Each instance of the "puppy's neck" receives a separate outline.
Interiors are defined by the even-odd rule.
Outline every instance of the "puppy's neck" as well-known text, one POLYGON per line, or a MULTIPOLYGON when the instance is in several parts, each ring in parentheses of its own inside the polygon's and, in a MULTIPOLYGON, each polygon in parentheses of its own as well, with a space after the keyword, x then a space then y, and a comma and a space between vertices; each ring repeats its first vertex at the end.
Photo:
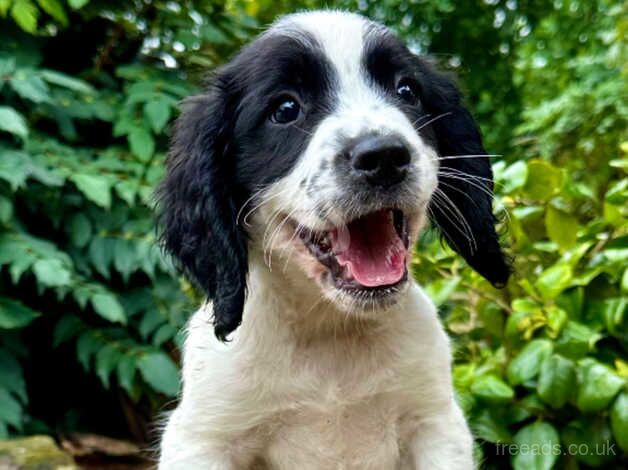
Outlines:
POLYGON ((338 306, 333 300, 325 296, 317 282, 309 278, 296 266, 279 262, 269 266, 259 254, 251 253, 249 259, 249 269, 248 292, 244 315, 245 319, 242 326, 244 330, 263 329, 271 328, 276 332, 281 332, 293 336, 296 341, 314 341, 324 338, 337 340, 346 337, 356 338, 381 333, 394 321, 400 308, 405 301, 405 295, 399 304, 381 312, 351 313, 338 306))

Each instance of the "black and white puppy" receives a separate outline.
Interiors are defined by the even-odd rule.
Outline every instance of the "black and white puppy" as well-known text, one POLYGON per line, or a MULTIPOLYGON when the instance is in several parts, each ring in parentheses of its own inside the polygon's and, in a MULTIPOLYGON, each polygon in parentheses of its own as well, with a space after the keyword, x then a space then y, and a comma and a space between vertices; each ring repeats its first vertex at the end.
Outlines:
POLYGON ((211 300, 190 320, 183 361, 183 391, 180 404, 168 419, 161 445, 160 469, 313 469, 472 469, 472 436, 452 392, 450 344, 431 301, 408 273, 412 247, 428 217, 438 226, 447 242, 477 271, 497 286, 507 281, 509 271, 498 242, 492 212, 492 174, 479 131, 451 80, 414 54, 386 28, 353 13, 318 11, 285 16, 217 71, 205 93, 188 100, 177 123, 166 176, 160 190, 160 211, 165 247, 211 300), (212 323, 217 337, 208 334, 212 323))

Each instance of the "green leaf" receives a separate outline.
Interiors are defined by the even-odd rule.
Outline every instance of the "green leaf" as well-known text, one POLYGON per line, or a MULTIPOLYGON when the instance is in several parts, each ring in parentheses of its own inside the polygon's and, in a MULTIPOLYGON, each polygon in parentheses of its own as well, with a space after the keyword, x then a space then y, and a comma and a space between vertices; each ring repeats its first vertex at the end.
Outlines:
POLYGON ((117 365, 116 372, 120 386, 126 390, 127 392, 131 393, 133 389, 133 383, 136 370, 136 357, 126 354, 121 357, 117 365))
POLYGON ((501 184, 497 187, 503 194, 508 194, 523 187, 528 177, 528 171, 527 164, 523 161, 518 161, 507 167, 497 180, 501 184))
POLYGON ((28 136, 29 131, 24 117, 12 108, 5 106, 0 106, 0 130, 5 131, 18 136, 24 139, 28 136))
POLYGON ((514 392, 512 388, 498 377, 492 374, 490 375, 484 375, 476 379, 469 390, 476 396, 487 401, 496 402, 507 402, 512 400, 514 396, 514 392))
POLYGON ((0 0, 0 16, 5 17, 13 1, 14 0, 0 0))
POLYGON ((71 283, 71 274, 60 260, 52 258, 54 259, 41 259, 36 261, 33 266, 33 271, 39 283, 48 287, 55 287, 66 286, 71 283))
POLYGON ((115 189, 119 197, 125 201, 130 206, 134 206, 135 202, 135 198, 138 187, 137 182, 129 181, 121 181, 115 184, 115 189))
POLYGON ((9 222, 13 216, 13 205, 10 199, 0 195, 0 222, 5 224, 9 222))
POLYGON ((90 358, 103 346, 102 341, 97 339, 92 333, 88 331, 80 335, 76 343, 77 359, 85 371, 89 371, 90 367, 90 358))
POLYGON ((605 201, 610 204, 620 206, 625 205, 628 200, 628 177, 623 179, 612 183, 609 188, 605 195, 605 201))
MULTIPOLYGON (((618 451, 612 440, 612 434, 609 426, 605 418, 601 417, 592 417, 582 416, 568 423, 566 427, 561 431, 561 437, 567 450, 571 450, 571 454, 580 462, 593 467, 598 467, 614 459, 618 451)), ((621 467, 613 466, 613 469, 621 467)))
POLYGON ((226 44, 230 42, 229 39, 222 30, 211 24, 207 23, 201 27, 201 33, 204 39, 214 44, 226 44))
POLYGON ((47 82, 57 86, 81 93, 88 94, 95 93, 95 89, 88 83, 84 81, 67 75, 53 70, 42 70, 40 73, 41 77, 47 82))
POLYGON ((134 127, 129 134, 128 137, 131 152, 144 162, 148 161, 153 155, 155 148, 155 143, 153 138, 147 130, 138 127, 134 127))
MULTIPOLYGON (((14 57, 0 57, 0 79, 4 78, 8 78, 15 70, 16 66, 16 62, 14 57)), ((0 83, 0 89, 3 87, 0 83)))
POLYGON ((557 354, 553 354, 546 359, 541 366, 537 387, 537 391, 540 398, 546 403, 555 408, 559 408, 563 407, 571 396, 575 388, 576 382, 576 369, 575 365, 572 361, 557 354))
POLYGON ((436 306, 438 307, 448 300, 461 282, 461 278, 458 276, 453 276, 449 278, 444 277, 431 283, 426 286, 426 291, 436 306))
POLYGON ((560 262, 542 272, 535 282, 535 285, 544 298, 549 299, 555 298, 558 295, 569 286, 573 278, 573 272, 572 267, 564 263, 560 262))
POLYGON ((601 337, 599 334, 586 325, 575 321, 568 321, 558 339, 554 344, 554 348, 556 352, 572 359, 579 359, 585 356, 588 352, 592 350, 595 344, 601 337))
POLYGON ((135 244, 130 240, 120 238, 115 240, 113 260, 114 268, 120 273, 121 273, 125 281, 128 281, 129 276, 136 268, 137 255, 135 249, 135 244))
POLYGON ((12 263, 9 268, 9 272, 13 283, 16 284, 18 283, 22 275, 29 269, 30 269, 34 262, 38 259, 30 253, 26 253, 21 256, 12 263))
POLYGON ((39 11, 35 5, 29 0, 14 0, 12 9, 11 10, 11 15, 19 26, 20 28, 29 33, 34 33, 37 28, 37 22, 39 14, 39 11))
POLYGON ((37 75, 35 75, 33 70, 19 70, 9 82, 10 85, 13 89, 21 98, 29 100, 35 103, 41 103, 51 101, 48 87, 44 81, 37 75))
POLYGON ((109 377, 112 371, 116 368, 118 360, 121 354, 113 345, 108 344, 99 349, 95 357, 95 369, 98 376, 105 387, 105 388, 109 388, 109 377))
POLYGON ((539 372, 542 362, 551 354, 552 348, 552 343, 548 340, 540 339, 536 339, 527 344, 509 364, 507 370, 507 374, 508 380, 511 385, 519 385, 535 377, 539 372))
POLYGON ((556 462, 561 453, 560 444, 560 439, 557 431, 551 424, 539 421, 528 425, 521 429, 514 437, 514 443, 517 445, 518 451, 512 460, 512 465, 515 470, 551 470, 556 462))
POLYGON ((110 277, 109 267, 113 258, 113 247, 115 242, 113 239, 102 237, 97 237, 92 239, 88 249, 88 253, 90 261, 93 266, 103 277, 108 278, 110 277))
POLYGON ((556 305, 566 311, 570 319, 575 320, 581 319, 585 296, 583 287, 578 287, 576 288, 567 290, 560 295, 556 300, 556 305))
POLYGON ((486 409, 481 411, 478 416, 472 417, 470 422, 470 426, 475 437, 482 439, 488 442, 499 444, 500 443, 508 443, 512 442, 513 437, 500 419, 493 416, 490 410, 486 409))
POLYGON ((159 327, 153 336, 152 343, 155 347, 159 347, 165 342, 172 338, 177 334, 177 330, 169 324, 164 324, 159 327))
POLYGON ((82 321, 77 317, 73 315, 65 315, 56 323, 53 333, 53 347, 57 347, 76 336, 86 328, 82 321))
POLYGON ((160 133, 168 122, 171 116, 170 100, 160 96, 144 104, 144 111, 150 123, 152 128, 155 133, 160 133))
POLYGON ((4 349, 0 349, 0 387, 16 395, 22 403, 26 403, 28 400, 27 392, 21 365, 13 354, 4 349))
POLYGON ((178 393, 179 387, 179 372, 175 364, 167 355, 162 352, 155 352, 141 356, 138 362, 138 367, 143 379, 155 390, 169 396, 174 396, 178 393))
POLYGON ((576 400, 576 405, 582 412, 598 412, 607 409, 613 399, 619 392, 625 384, 625 380, 619 376, 607 366, 596 361, 590 358, 586 358, 579 362, 577 371, 578 385, 576 400))
POLYGON ((618 395, 613 404, 610 414, 611 428, 616 441, 620 448, 628 453, 628 392, 624 391, 618 395))
POLYGON ((32 162, 30 157, 27 153, 19 151, 0 149, 0 178, 6 180, 10 185, 12 190, 14 191, 23 186, 25 182, 31 173, 32 162))
POLYGON ((81 248, 87 245, 92 236, 92 230, 90 221, 83 213, 78 213, 71 217, 66 230, 75 246, 81 248))
POLYGON ((546 329, 546 333, 549 337, 553 339, 557 337, 561 332, 565 325, 568 320, 568 314, 562 309, 554 305, 549 305, 545 310, 547 322, 546 329))
POLYGON ((68 19, 61 3, 57 0, 37 0, 37 2, 43 10, 55 19, 65 26, 68 24, 68 19))
POLYGON ((0 297, 0 328, 5 329, 12 329, 21 328, 27 326, 36 318, 41 314, 27 307, 18 301, 4 297, 0 297))
POLYGON ((561 189, 563 182, 563 172, 549 163, 542 160, 530 160, 527 165, 527 178, 524 187, 524 192, 533 199, 542 200, 546 200, 555 194, 561 189))
POLYGON ((94 309, 100 316, 112 322, 116 322, 124 324, 126 323, 126 317, 123 308, 115 296, 109 293, 99 293, 91 296, 91 302, 94 309))
POLYGON ((606 328, 612 335, 620 335, 624 332, 622 326, 628 310, 628 298, 624 297, 617 297, 604 300, 604 307, 602 313, 605 323, 606 328))
POLYGON ((166 320, 158 309, 151 309, 146 311, 139 325, 139 331, 142 337, 145 339, 158 327, 163 324, 166 320))
POLYGON ((77 173, 70 176, 71 181, 75 183, 78 189, 91 201, 100 206, 108 209, 111 205, 111 187, 109 179, 97 175, 81 173, 77 173))
POLYGON ((20 404, 9 392, 2 388, 0 388, 0 422, 6 423, 17 429, 21 429, 22 425, 23 413, 22 407, 20 404))
POLYGON ((579 229, 579 224, 577 219, 569 214, 550 205, 547 209, 545 219, 545 223, 548 236, 553 241, 564 251, 572 247, 576 244, 577 237, 577 233, 579 229))
POLYGON ((89 0, 68 0, 68 5, 69 3, 70 7, 76 10, 77 10, 83 7, 88 3, 89 3, 89 0))

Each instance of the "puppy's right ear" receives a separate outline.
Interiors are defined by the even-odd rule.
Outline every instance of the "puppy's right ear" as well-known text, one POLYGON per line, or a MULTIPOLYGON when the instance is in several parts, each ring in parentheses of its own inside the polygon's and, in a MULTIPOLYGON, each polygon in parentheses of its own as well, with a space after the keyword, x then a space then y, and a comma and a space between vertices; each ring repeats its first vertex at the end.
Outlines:
POLYGON ((230 142, 232 138, 235 104, 230 102, 228 94, 223 87, 215 86, 206 93, 190 98, 184 102, 182 115, 176 121, 171 149, 166 166, 166 175, 158 190, 158 216, 161 228, 161 238, 166 250, 171 254, 184 273, 213 299, 214 328, 216 336, 224 341, 229 333, 236 329, 241 322, 245 296, 248 261, 246 233, 237 224, 237 204, 234 185, 234 155, 230 155, 230 142))

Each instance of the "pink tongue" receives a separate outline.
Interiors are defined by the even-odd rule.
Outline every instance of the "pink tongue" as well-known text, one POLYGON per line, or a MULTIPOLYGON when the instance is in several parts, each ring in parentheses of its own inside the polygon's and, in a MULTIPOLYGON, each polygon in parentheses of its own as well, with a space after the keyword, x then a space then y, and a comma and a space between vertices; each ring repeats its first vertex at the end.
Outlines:
POLYGON ((382 210, 359 219, 350 223, 348 227, 336 230, 332 235, 332 248, 340 265, 348 268, 349 272, 357 282, 366 287, 373 287, 394 284, 401 280, 405 272, 405 263, 407 252, 403 242, 398 235, 393 224, 393 218, 391 210, 382 210))

